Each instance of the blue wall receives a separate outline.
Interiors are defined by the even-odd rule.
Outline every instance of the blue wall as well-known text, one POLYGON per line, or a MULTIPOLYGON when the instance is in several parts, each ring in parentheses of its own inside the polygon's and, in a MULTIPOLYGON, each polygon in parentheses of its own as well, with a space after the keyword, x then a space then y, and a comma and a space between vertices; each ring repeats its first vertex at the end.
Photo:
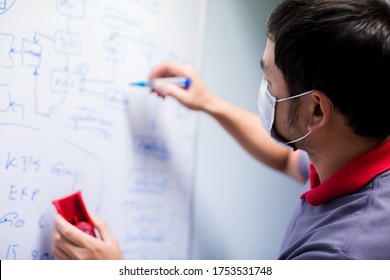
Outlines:
MULTIPOLYGON (((284 233, 301 190, 299 185, 283 175, 272 170, 251 158, 218 124, 215 120, 202 113, 200 118, 194 211, 193 250, 193 259, 273 259, 277 257, 284 233)), ((217 95, 241 107, 257 113, 257 95, 262 74, 259 64, 265 45, 266 34, 265 23, 269 13, 280 1, 276 0, 209 0, 208 5, 203 66, 201 73, 209 88, 217 95)))

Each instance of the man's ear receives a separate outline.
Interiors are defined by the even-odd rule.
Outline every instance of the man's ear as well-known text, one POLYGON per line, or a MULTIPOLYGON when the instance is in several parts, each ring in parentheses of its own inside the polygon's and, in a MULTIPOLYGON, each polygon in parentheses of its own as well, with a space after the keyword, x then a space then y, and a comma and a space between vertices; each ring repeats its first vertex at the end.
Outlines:
POLYGON ((333 105, 329 98, 322 92, 320 91, 315 91, 310 95, 311 97, 311 118, 310 116, 311 121, 309 123, 308 127, 308 131, 312 132, 321 128, 328 124, 330 121, 331 116, 333 111, 333 105))

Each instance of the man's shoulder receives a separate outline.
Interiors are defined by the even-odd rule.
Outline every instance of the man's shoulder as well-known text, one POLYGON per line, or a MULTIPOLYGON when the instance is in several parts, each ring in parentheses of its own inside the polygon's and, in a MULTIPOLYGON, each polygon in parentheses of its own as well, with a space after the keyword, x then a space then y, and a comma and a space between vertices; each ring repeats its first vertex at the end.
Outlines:
POLYGON ((319 206, 313 206, 302 200, 293 222, 294 227, 290 227, 287 233, 289 241, 284 246, 281 258, 290 258, 297 259, 301 258, 314 259, 320 258, 341 259, 390 259, 390 224, 389 220, 390 214, 390 170, 377 176, 365 186, 356 192, 342 197, 337 198, 319 206))

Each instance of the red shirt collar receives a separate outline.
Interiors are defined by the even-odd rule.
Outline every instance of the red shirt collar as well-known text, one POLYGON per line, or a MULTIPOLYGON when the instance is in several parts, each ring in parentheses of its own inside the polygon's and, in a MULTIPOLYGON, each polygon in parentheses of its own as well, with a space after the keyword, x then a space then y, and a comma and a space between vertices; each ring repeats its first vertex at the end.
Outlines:
POLYGON ((305 199, 310 205, 317 206, 327 202, 333 199, 347 195, 357 191, 378 175, 386 171, 390 170, 390 141, 388 141, 380 146, 354 159, 345 165, 329 178, 321 184, 320 183, 319 177, 313 165, 310 163, 309 177, 311 189, 300 196, 305 199))

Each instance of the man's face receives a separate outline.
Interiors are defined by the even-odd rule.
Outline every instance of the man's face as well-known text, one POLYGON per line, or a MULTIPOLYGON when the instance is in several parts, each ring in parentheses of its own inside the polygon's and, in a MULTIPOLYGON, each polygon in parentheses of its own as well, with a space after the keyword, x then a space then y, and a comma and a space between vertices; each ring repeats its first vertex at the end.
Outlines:
MULTIPOLYGON (((307 129, 305 126, 305 121, 299 114, 300 106, 296 107, 297 112, 290 112, 292 101, 285 101, 283 102, 276 103, 275 111, 274 128, 279 137, 287 141, 298 138, 307 133, 307 129), (292 115, 298 116, 293 118, 292 115)), ((261 63, 264 73, 264 77, 268 82, 268 90, 277 100, 288 97, 288 93, 287 86, 282 73, 275 64, 274 47, 274 42, 268 39, 261 63)), ((305 97, 302 97, 298 102, 302 102, 305 97)))

